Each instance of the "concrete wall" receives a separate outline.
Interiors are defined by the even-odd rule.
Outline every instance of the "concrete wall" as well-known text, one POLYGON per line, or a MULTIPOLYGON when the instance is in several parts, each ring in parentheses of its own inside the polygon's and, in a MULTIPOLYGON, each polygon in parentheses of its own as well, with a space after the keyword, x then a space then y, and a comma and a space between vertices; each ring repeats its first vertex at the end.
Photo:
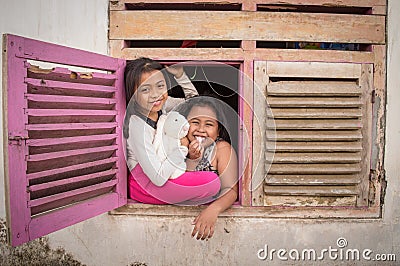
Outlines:
MULTIPOLYGON (((178 217, 174 216, 162 217, 138 216, 116 216, 105 214, 48 236, 50 248, 61 247, 79 261, 88 265, 124 265, 144 263, 148 265, 279 265, 283 262, 278 259, 276 253, 273 261, 257 259, 257 252, 267 244, 269 249, 296 249, 300 252, 304 249, 314 249, 318 252, 323 249, 338 248, 336 241, 341 236, 349 242, 345 249, 370 249, 375 253, 395 253, 400 264, 400 208, 398 202, 400 202, 400 165, 397 160, 400 156, 400 121, 398 117, 400 106, 396 101, 400 96, 398 86, 400 82, 400 45, 399 24, 400 2, 396 0, 389 0, 388 71, 385 169, 388 185, 382 219, 304 220, 300 219, 220 218, 218 222, 214 238, 205 242, 200 242, 190 238, 192 217, 178 217)), ((107 35, 106 31, 107 19, 107 1, 60 1, 27 1, 2 2, 0 13, 0 31, 14 33, 102 53, 106 52, 107 35), (21 10, 24 21, 18 20, 16 14, 21 10)), ((329 259, 329 254, 325 254, 324 265, 335 265, 347 261, 329 259)), ((0 217, 4 217, 4 203, 0 209, 0 217)), ((1 196, 3 197, 3 187, 0 183, 1 196)), ((361 260, 360 264, 365 265, 367 261, 361 260)), ((302 264, 309 264, 309 261, 302 261, 302 264)), ((384 265, 396 265, 392 262, 384 265)))

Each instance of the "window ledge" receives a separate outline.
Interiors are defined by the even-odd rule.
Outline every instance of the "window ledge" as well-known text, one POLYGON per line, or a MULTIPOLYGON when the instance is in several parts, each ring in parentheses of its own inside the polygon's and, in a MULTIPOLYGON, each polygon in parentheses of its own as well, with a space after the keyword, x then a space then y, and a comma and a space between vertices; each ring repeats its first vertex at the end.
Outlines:
MULTIPOLYGON (((236 205, 227 210, 220 215, 220 217, 231 217, 254 218, 291 218, 314 219, 334 218, 347 219, 358 218, 369 219, 380 218, 381 214, 380 207, 359 208, 339 207, 255 207, 245 207, 236 205)), ((156 205, 137 203, 130 203, 110 212, 111 215, 124 215, 147 216, 159 216, 192 217, 197 216, 200 211, 207 206, 186 206, 164 205, 156 205)))

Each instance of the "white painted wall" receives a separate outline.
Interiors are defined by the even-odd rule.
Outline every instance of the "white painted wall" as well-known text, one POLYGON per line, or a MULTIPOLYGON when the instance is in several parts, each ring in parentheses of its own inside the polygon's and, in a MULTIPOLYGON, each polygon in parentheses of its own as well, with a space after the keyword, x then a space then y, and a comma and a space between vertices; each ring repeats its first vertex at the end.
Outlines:
MULTIPOLYGON (((400 0, 389 0, 388 71, 385 169, 388 182, 387 194, 385 198, 383 219, 349 220, 330 220, 227 218, 218 220, 215 236, 211 241, 199 242, 190 238, 192 217, 178 217, 114 216, 106 214, 49 235, 50 245, 55 248, 60 247, 73 254, 74 258, 88 265, 128 265, 134 262, 145 262, 150 265, 281 265, 281 260, 261 261, 257 259, 257 251, 266 244, 271 248, 301 249, 306 248, 322 249, 331 246, 335 249, 337 237, 346 237, 349 248, 370 249, 378 253, 397 253, 397 264, 400 260, 400 190, 400 121, 398 117, 400 106, 397 102, 400 98, 400 43, 399 28, 400 0)), ((15 1, 1 1, 0 18, 0 31, 36 38, 102 53, 106 53, 107 37, 107 0, 72 0, 42 1, 37 0, 15 1)), ((337 265, 339 261, 324 260, 325 265, 337 265)), ((0 184, 1 200, 4 201, 3 184, 0 184)), ((0 217, 4 217, 3 203, 0 209, 0 217)))
MULTIPOLYGON (((107 54, 108 4, 108 0, 44 0, 0 0, 0 34, 9 33, 59 44, 103 54, 107 54)), ((2 141, 0 141, 0 201, 0 217, 5 217, 4 196, 4 183, 3 152, 2 141)), ((3 128, 0 126, 0 138, 3 139, 3 128)), ((2 126, 2 114, 0 111, 0 120, 2 126)), ((2 77, 2 73, 0 71, 0 81, 2 77)), ((0 65, 3 60, 0 56, 0 65)), ((2 97, 2 91, 0 91, 0 97, 2 97)))

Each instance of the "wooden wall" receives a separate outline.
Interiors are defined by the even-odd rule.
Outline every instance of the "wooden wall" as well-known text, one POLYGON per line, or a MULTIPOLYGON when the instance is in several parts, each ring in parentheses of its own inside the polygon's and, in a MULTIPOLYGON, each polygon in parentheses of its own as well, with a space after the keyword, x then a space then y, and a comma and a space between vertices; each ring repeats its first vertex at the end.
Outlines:
MULTIPOLYGON (((215 0, 173 1, 151 0, 120 0, 110 2, 109 49, 112 56, 127 59, 132 59, 142 56, 164 61, 210 60, 240 62, 243 75, 252 78, 260 74, 259 80, 264 80, 261 86, 268 86, 268 78, 257 72, 256 65, 274 61, 285 62, 298 62, 339 64, 333 68, 340 72, 342 64, 359 64, 363 70, 372 72, 366 88, 371 91, 368 101, 373 102, 368 120, 367 131, 361 138, 368 138, 367 144, 363 144, 362 149, 370 155, 364 164, 356 190, 367 190, 367 195, 360 201, 358 193, 350 193, 355 202, 350 204, 356 211, 363 206, 360 216, 365 216, 365 205, 373 216, 380 215, 380 178, 382 171, 384 118, 386 58, 386 0, 288 0, 284 1, 264 0, 221 1, 215 0), (356 46, 355 50, 309 49, 294 49, 299 42, 305 43, 332 44, 350 44, 356 46), (198 40, 198 47, 180 48, 179 44, 185 40, 198 40), (201 42, 209 44, 202 47, 201 42)), ((255 149, 260 142, 264 142, 262 128, 254 126, 254 113, 266 108, 264 104, 256 99, 255 85, 250 80, 244 80, 241 90, 242 98, 240 109, 244 122, 244 126, 250 134, 250 160, 245 168, 242 183, 241 206, 269 206, 268 192, 277 188, 260 186, 251 190, 251 180, 262 179, 266 176, 259 168, 258 161, 254 163, 253 158, 260 157, 260 152, 255 149)), ((308 205, 324 206, 328 215, 337 215, 337 209, 332 209, 334 205, 341 207, 349 205, 347 201, 327 200, 320 204, 314 201, 308 205)), ((306 206, 310 202, 299 196, 297 202, 293 204, 282 194, 278 205, 297 205, 306 206)), ((308 187, 316 190, 316 185, 308 187)), ((357 82, 366 80, 360 77, 357 82)), ((322 195, 316 193, 317 198, 322 195)))

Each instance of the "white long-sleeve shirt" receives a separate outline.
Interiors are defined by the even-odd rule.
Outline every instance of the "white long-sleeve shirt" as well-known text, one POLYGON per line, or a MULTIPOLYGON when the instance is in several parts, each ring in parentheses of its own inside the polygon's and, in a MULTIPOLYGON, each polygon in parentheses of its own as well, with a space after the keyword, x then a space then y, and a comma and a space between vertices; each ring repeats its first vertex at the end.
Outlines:
MULTIPOLYGON (((141 166, 144 172, 156 186, 160 186, 164 185, 171 175, 176 169, 176 165, 173 164, 175 160, 179 161, 180 157, 175 159, 173 155, 161 162, 155 151, 153 144, 153 142, 156 130, 148 124, 143 119, 136 115, 132 115, 130 118, 129 127, 129 136, 126 142, 127 160, 127 164, 130 171, 139 163, 141 166)), ((175 79, 182 88, 185 94, 185 98, 189 98, 198 95, 198 92, 185 73, 179 79, 175 79)), ((163 107, 163 113, 169 112, 171 110, 176 106, 186 100, 184 99, 168 97, 163 107)), ((179 152, 175 156, 181 156, 179 152)))

